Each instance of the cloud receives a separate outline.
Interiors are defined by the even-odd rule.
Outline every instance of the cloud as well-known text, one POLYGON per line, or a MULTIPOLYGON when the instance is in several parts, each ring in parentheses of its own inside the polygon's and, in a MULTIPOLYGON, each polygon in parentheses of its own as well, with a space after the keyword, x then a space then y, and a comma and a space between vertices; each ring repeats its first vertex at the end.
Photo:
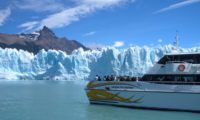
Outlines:
POLYGON ((11 9, 9 8, 4 9, 0 10, 0 26, 2 26, 7 19, 11 14, 11 9))
POLYGON ((27 31, 33 29, 33 27, 37 24, 39 23, 36 21, 30 21, 32 22, 28 22, 20 25, 19 27, 22 28, 26 28, 25 31, 27 31))
POLYGON ((100 50, 105 47, 106 47, 106 45, 94 43, 90 43, 85 45, 87 46, 87 47, 93 50, 100 50))
POLYGON ((83 4, 93 7, 101 8, 110 7, 117 5, 120 5, 127 2, 134 2, 134 0, 76 0, 78 4, 83 4))
POLYGON ((200 0, 186 0, 175 4, 173 4, 167 7, 161 9, 153 13, 156 13, 154 14, 165 12, 171 10, 176 9, 189 5, 200 2, 200 0))
POLYGON ((51 28, 58 28, 66 26, 72 23, 72 22, 79 21, 79 19, 85 15, 94 11, 94 9, 90 7, 89 7, 86 5, 82 5, 80 6, 79 6, 72 8, 67 9, 55 14, 51 15, 46 18, 42 20, 41 20, 40 24, 38 28, 39 29, 43 27, 45 25, 51 28))
POLYGON ((158 39, 158 41, 160 44, 163 40, 162 39, 158 39))
POLYGON ((64 5, 62 3, 61 4, 59 0, 36 0, 38 1, 32 0, 17 0, 19 1, 15 1, 14 4, 16 7, 24 10, 32 10, 36 12, 41 12, 48 11, 52 12, 57 11, 64 9, 64 5))
MULTIPOLYGON (((61 11, 50 15, 45 18, 44 18, 39 21, 37 21, 38 23, 33 25, 32 28, 40 29, 44 26, 48 26, 50 28, 58 28, 70 25, 72 23, 78 21, 82 18, 96 11, 119 5, 121 5, 127 3, 133 2, 133 0, 72 0, 75 2, 75 6, 61 10, 61 11)), ((26 22, 29 23, 30 21, 26 22)), ((26 27, 23 28, 27 29, 26 27)))
POLYGON ((154 43, 151 43, 150 46, 154 46, 154 43))
POLYGON ((115 41, 113 47, 120 47, 124 46, 124 42, 122 41, 115 41))
POLYGON ((91 36, 97 33, 95 31, 91 31, 91 32, 86 33, 83 35, 84 37, 91 36))
POLYGON ((96 43, 89 43, 85 45, 91 49, 95 49, 99 50, 105 47, 109 47, 107 46, 113 47, 117 47, 115 48, 119 47, 123 47, 125 45, 123 41, 115 41, 113 45, 109 45, 96 43))

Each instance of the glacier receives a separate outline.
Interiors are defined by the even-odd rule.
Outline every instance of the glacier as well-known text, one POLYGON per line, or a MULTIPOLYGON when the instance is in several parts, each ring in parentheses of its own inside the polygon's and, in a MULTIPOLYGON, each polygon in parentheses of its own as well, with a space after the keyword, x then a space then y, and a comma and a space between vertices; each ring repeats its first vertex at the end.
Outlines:
MULTIPOLYGON (((149 68, 153 66, 163 55, 167 53, 171 53, 175 52, 173 45, 167 45, 161 46, 162 45, 153 47, 145 46, 136 46, 130 47, 126 49, 119 49, 111 47, 107 47, 100 50, 95 50, 85 51, 81 48, 73 51, 71 55, 67 55, 64 51, 49 50, 49 51, 42 50, 37 54, 35 55, 26 51, 13 49, 4 49, 0 48, 0 79, 3 80, 89 80, 93 79, 97 75, 103 76, 106 75, 118 75, 141 76, 147 72, 149 68)), ((178 52, 200 52, 200 47, 194 47, 192 48, 180 48, 178 52)))

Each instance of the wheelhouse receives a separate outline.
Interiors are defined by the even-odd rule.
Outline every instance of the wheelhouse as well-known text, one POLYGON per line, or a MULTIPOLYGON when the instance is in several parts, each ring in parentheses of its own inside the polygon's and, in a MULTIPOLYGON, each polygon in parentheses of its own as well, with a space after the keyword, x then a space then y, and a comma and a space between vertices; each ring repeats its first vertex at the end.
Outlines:
POLYGON ((200 85, 200 71, 197 70, 200 70, 200 53, 195 53, 191 54, 170 54, 166 55, 159 60, 157 64, 161 65, 159 66, 155 66, 158 67, 158 71, 153 74, 151 74, 151 72, 146 74, 142 77, 141 81, 145 81, 162 84, 196 84, 200 85), (169 64, 172 69, 163 69, 163 67, 165 67, 169 66, 169 64), (177 67, 178 71, 169 71, 172 70, 177 67), (184 71, 186 68, 187 66, 189 71, 184 71), (195 70, 199 72, 189 72, 195 70), (193 66, 188 66, 186 65, 190 64, 193 66), (171 67, 174 66, 176 67, 171 67), (178 64, 178 68, 177 66, 178 64))

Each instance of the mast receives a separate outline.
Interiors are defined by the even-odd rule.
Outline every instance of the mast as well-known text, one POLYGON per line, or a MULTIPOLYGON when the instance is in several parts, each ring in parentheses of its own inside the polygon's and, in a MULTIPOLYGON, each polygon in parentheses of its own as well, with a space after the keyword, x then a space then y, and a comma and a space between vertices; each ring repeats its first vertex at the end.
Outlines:
POLYGON ((178 31, 176 31, 175 41, 175 45, 177 50, 179 49, 179 41, 180 39, 178 35, 178 31))

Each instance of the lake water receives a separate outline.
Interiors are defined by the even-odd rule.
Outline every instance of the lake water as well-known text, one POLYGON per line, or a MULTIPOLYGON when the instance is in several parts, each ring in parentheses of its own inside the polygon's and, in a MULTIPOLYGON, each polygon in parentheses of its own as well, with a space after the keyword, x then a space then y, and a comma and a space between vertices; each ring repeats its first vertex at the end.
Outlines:
POLYGON ((84 88, 86 83, 79 81, 74 82, 64 81, 0 81, 0 120, 200 120, 200 114, 196 113, 182 112, 176 112, 162 111, 150 110, 134 109, 119 107, 100 105, 90 105, 85 94, 84 88))

